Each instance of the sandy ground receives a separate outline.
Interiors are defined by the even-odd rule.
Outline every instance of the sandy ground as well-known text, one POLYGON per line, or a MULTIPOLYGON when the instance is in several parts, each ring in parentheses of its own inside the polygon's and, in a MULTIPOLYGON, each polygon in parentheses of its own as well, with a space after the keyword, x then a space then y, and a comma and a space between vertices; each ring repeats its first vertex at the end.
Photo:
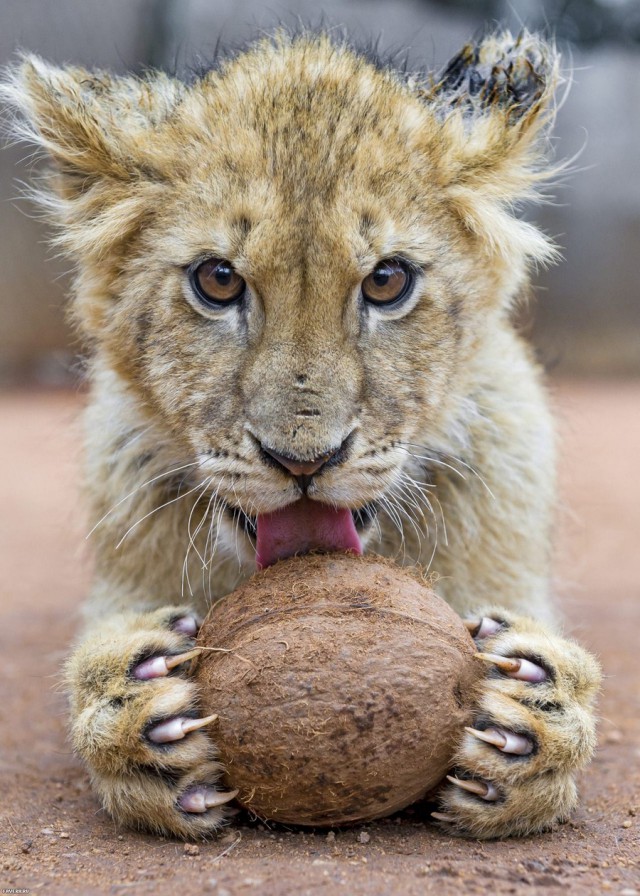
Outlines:
POLYGON ((569 630, 600 657, 607 675, 600 705, 600 746, 594 763, 581 777, 582 804, 572 820, 551 833, 526 839, 484 843, 453 839, 438 831, 415 809, 390 820, 326 834, 251 825, 246 818, 212 842, 195 846, 116 829, 90 793, 86 773, 70 752, 65 736, 65 700, 58 687, 58 669, 72 637, 89 570, 76 491, 79 399, 69 395, 11 394, 0 397, 0 557, 1 755, 0 891, 55 894, 210 893, 220 896, 360 894, 485 893, 507 894, 586 893, 640 894, 640 679, 637 638, 640 631, 640 483, 640 384, 560 384, 554 386, 562 439, 561 481, 564 501, 559 535, 558 588, 569 630))

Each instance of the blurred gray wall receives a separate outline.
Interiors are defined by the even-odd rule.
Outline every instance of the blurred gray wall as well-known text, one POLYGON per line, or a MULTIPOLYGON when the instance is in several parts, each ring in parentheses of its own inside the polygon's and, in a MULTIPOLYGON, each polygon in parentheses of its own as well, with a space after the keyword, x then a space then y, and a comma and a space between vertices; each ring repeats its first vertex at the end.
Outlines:
MULTIPOLYGON (((36 217, 37 212, 29 202, 19 198, 20 188, 16 180, 28 180, 34 165, 28 163, 31 150, 23 145, 12 145, 0 151, 0 382, 40 381, 54 383, 68 381, 68 369, 76 347, 64 322, 63 301, 68 282, 69 260, 53 258, 46 245, 47 230, 36 217)), ((13 59, 17 48, 29 49, 57 63, 71 62, 123 71, 138 68, 141 61, 149 56, 149 38, 146 24, 152 15, 154 3, 147 0, 6 0, 0 0, 0 65, 4 66, 13 59)))
POLYGON ((557 362, 562 370, 601 373, 640 372, 640 51, 607 48, 574 54, 573 84, 558 117, 558 156, 569 159, 576 156, 564 186, 555 190, 556 204, 544 207, 536 216, 563 249, 564 261, 539 277, 540 289, 533 337, 551 363, 557 362))
MULTIPOLYGON (((555 190, 556 203, 531 212, 564 249, 565 263, 538 276, 532 336, 544 361, 564 373, 640 373, 640 302, 638 296, 640 238, 640 54, 629 50, 573 51, 574 82, 558 118, 557 157, 578 156, 565 186, 555 190)), ((0 0, 0 64, 6 64, 19 46, 30 49, 57 63, 72 62, 119 71, 138 70, 145 65, 163 65, 180 72, 199 59, 211 58, 219 38, 222 45, 236 45, 281 20, 344 25, 359 39, 381 35, 381 48, 407 48, 415 67, 438 68, 483 24, 480 17, 417 0, 294 0, 266 5, 255 0, 11 0, 0 0)), ((75 351, 62 314, 69 261, 52 258, 46 247, 46 230, 27 201, 19 200, 16 179, 29 179, 28 149, 13 145, 0 154, 0 382, 65 381, 75 351)))

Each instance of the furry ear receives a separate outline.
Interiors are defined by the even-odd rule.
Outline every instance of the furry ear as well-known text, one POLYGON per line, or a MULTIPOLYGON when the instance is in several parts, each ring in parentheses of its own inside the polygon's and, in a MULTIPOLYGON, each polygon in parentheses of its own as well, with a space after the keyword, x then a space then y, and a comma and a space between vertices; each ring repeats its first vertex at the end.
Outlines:
POLYGON ((169 114, 181 97, 182 85, 161 74, 154 74, 145 79, 114 77, 105 73, 92 73, 77 67, 57 68, 32 55, 25 55, 18 66, 10 71, 2 86, 0 94, 17 113, 11 129, 16 136, 40 147, 54 160, 59 177, 54 184, 55 191, 65 199, 72 198, 92 186, 98 178, 106 178, 121 182, 130 182, 140 178, 160 176, 148 147, 150 131, 169 114))
POLYGON ((509 31, 485 37, 478 45, 468 44, 448 63, 433 90, 443 108, 458 108, 471 117, 499 111, 508 123, 513 124, 524 118, 531 123, 537 114, 550 104, 558 78, 558 55, 554 47, 537 36, 523 31, 515 40, 509 31))
POLYGON ((428 93, 427 98, 441 124, 439 173, 450 200, 470 230, 485 237, 502 255, 514 248, 539 261, 552 260, 555 253, 550 243, 532 226, 514 219, 509 211, 516 202, 537 197, 537 186, 563 167, 550 168, 547 157, 546 137, 555 112, 554 96, 559 82, 559 56, 554 46, 525 31, 515 38, 508 32, 488 36, 476 45, 468 45, 451 61, 428 93))
POLYGON ((155 139, 156 131, 180 102, 185 88, 181 84, 157 72, 144 78, 114 77, 104 73, 90 73, 80 68, 57 68, 30 54, 8 73, 0 87, 0 95, 15 114, 9 126, 11 133, 45 151, 55 164, 28 194, 59 229, 55 243, 83 263, 101 263, 110 253, 118 250, 152 212, 167 181, 172 158, 162 153, 163 141, 155 139))

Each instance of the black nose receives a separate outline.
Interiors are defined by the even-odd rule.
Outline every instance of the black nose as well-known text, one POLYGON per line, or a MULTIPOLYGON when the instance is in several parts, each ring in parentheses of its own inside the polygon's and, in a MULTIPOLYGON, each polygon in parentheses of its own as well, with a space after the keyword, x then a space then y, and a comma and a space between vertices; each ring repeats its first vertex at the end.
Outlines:
POLYGON ((306 476, 311 477, 321 469, 340 449, 332 450, 311 460, 306 461, 294 457, 281 454, 261 445, 262 450, 278 464, 295 477, 306 476))
POLYGON ((261 443, 260 448, 264 460, 273 465, 280 467, 296 479, 304 492, 308 487, 313 476, 329 463, 333 466, 343 461, 347 455, 349 436, 341 445, 309 460, 277 452, 261 443))

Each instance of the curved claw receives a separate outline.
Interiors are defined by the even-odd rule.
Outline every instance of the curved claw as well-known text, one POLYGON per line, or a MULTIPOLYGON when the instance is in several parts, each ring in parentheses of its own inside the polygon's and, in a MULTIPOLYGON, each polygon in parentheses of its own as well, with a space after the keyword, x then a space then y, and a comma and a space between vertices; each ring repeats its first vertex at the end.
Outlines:
POLYGON ((174 668, 186 662, 199 656, 202 651, 201 647, 196 647, 191 650, 179 655, 165 657, 165 661, 168 671, 170 671, 174 668))
POLYGON ((546 681, 548 678, 547 672, 541 667, 528 660, 520 658, 504 657, 499 655, 487 653, 478 653, 474 656, 484 661, 493 664, 510 677, 521 680, 533 683, 540 683, 546 681))
POLYGON ((450 775, 446 775, 447 779, 453 784, 487 801, 494 801, 498 799, 499 795, 496 787, 492 784, 488 782, 471 780, 459 779, 450 775))
POLYGON ((154 726, 147 732, 147 736, 153 743, 167 743, 182 739, 189 733, 211 723, 219 717, 215 714, 199 719, 182 718, 180 717, 171 719, 154 726))
POLYGON ((238 790, 227 792, 219 791, 211 787, 205 786, 201 786, 190 790, 180 796, 178 802, 179 806, 186 812, 193 813, 205 813, 208 809, 222 805, 234 799, 238 792, 238 790))
POLYGON ((483 639, 491 636, 502 630, 503 624, 488 617, 481 617, 480 619, 470 620, 463 620, 466 627, 473 638, 483 639))
POLYGON ((465 731, 478 739, 495 747, 503 752, 516 755, 529 755, 533 750, 533 744, 531 740, 525 736, 506 731, 496 728, 488 728, 484 730, 478 730, 471 727, 465 727, 465 731))
POLYGON ((430 816, 438 821, 453 823, 456 823, 454 818, 443 813, 436 812, 432 812, 430 816))
POLYGON ((176 667, 196 657, 203 651, 197 647, 182 654, 165 656, 158 656, 150 658, 137 665, 133 671, 133 677, 139 680, 148 680, 159 677, 165 677, 176 667))

